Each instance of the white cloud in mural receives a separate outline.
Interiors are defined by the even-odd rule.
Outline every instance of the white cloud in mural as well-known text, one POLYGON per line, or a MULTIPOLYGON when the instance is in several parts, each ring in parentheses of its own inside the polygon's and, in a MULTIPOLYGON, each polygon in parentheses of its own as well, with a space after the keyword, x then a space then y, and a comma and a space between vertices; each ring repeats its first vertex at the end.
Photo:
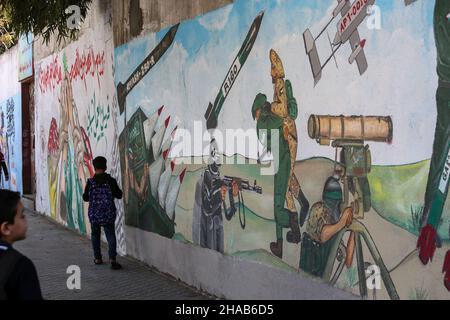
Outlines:
POLYGON ((231 12, 233 7, 233 5, 228 5, 228 6, 222 9, 217 10, 213 12, 209 13, 202 17, 198 19, 198 21, 202 26, 208 30, 213 31, 218 31, 223 29, 227 23, 231 12))

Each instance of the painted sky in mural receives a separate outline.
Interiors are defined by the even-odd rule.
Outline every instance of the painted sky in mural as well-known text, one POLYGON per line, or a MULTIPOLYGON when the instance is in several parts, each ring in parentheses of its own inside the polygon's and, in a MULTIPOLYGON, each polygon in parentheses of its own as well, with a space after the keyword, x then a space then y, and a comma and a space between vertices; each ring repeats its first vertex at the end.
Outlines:
MULTIPOLYGON (((209 103, 213 101, 253 19, 262 10, 266 11, 255 45, 226 102, 219 121, 219 129, 253 129, 250 109, 255 95, 259 92, 272 92, 272 83, 267 76, 270 69, 268 53, 271 48, 275 49, 282 57, 288 78, 299 101, 299 115, 297 122, 301 147, 298 151, 298 159, 304 159, 314 156, 329 156, 328 151, 317 144, 307 136, 307 120, 310 114, 334 114, 338 110, 345 114, 379 115, 391 115, 394 122, 394 140, 391 145, 373 144, 372 151, 379 156, 375 159, 375 164, 405 164, 427 159, 431 156, 431 144, 435 119, 434 96, 437 78, 434 71, 435 49, 432 27, 433 4, 429 1, 423 1, 405 10, 403 2, 376 1, 381 10, 381 30, 369 30, 364 22, 360 30, 361 38, 367 39, 366 54, 370 69, 361 77, 357 77, 357 67, 347 63, 351 48, 343 48, 336 56, 339 69, 331 66, 324 70, 323 79, 313 91, 313 80, 309 64, 304 48, 302 34, 309 26, 315 35, 326 23, 335 4, 335 0, 321 1, 297 1, 291 0, 275 1, 262 0, 258 1, 240 1, 194 20, 186 21, 181 24, 173 45, 152 71, 134 89, 127 98, 128 114, 132 114, 141 105, 149 115, 164 103, 167 114, 176 114, 184 129, 193 130, 193 120, 204 122, 204 113, 209 103), (403 23, 411 20, 418 23, 403 23), (159 75, 163 70, 164 78, 159 75)), ((116 84, 129 76, 134 69, 162 38, 168 30, 164 30, 156 34, 147 35, 116 49, 116 84)), ((319 52, 329 53, 329 43, 319 43, 319 52)), ((246 155, 255 158, 257 153, 253 152, 246 155)), ((234 153, 233 149, 224 151, 229 154, 234 153)), ((195 149, 196 156, 203 151, 195 149)))

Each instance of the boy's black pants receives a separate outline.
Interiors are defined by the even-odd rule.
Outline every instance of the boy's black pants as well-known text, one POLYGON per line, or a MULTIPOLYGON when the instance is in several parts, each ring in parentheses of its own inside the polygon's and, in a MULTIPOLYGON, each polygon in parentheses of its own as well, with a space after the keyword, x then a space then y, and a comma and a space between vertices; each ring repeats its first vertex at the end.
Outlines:
POLYGON ((94 254, 95 259, 102 259, 101 250, 101 227, 103 227, 108 244, 109 248, 109 257, 111 260, 115 260, 117 255, 117 249, 116 251, 117 242, 116 244, 115 225, 113 224, 102 225, 94 223, 91 226, 91 238, 94 254))

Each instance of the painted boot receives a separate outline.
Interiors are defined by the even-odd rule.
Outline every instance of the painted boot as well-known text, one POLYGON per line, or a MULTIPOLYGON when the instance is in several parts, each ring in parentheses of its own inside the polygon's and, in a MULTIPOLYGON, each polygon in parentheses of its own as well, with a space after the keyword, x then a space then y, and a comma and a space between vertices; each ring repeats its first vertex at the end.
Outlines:
POLYGON ((281 259, 282 259, 283 244, 283 240, 279 239, 278 238, 276 242, 271 242, 270 245, 270 249, 273 254, 281 259))
POLYGON ((443 272, 445 273, 444 280, 444 284, 448 291, 450 291, 450 249, 448 252, 447 250, 446 256, 444 261, 443 272))
POLYGON ((290 226, 291 230, 287 232, 286 239, 288 242, 298 244, 301 240, 301 236, 297 212, 290 212, 289 221, 290 226))

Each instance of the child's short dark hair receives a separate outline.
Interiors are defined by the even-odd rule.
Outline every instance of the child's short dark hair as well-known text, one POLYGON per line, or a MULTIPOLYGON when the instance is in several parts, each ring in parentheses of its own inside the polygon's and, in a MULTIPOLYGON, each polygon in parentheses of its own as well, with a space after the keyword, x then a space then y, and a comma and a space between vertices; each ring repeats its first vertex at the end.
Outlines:
POLYGON ((96 157, 93 161, 93 164, 95 169, 106 170, 107 168, 107 161, 105 157, 99 156, 100 157, 96 157))
POLYGON ((17 206, 21 198, 20 193, 11 191, 10 190, 0 189, 0 225, 6 222, 13 225, 16 212, 17 206))

